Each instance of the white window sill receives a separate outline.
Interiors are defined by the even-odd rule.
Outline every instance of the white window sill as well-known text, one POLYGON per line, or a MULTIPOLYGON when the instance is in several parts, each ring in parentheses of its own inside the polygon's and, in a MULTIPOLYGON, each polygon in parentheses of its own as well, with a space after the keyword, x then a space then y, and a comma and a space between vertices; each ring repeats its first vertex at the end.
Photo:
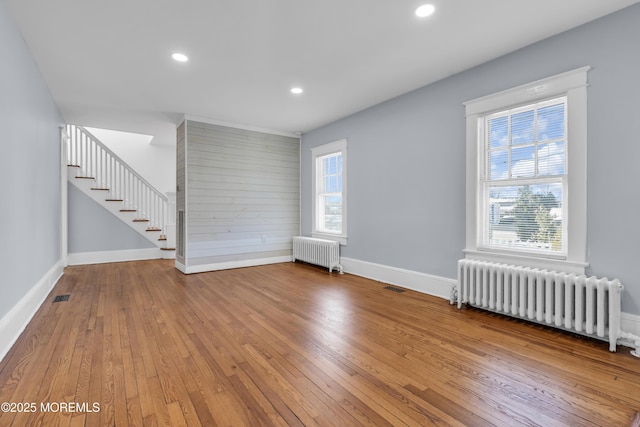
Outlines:
POLYGON ((346 246, 347 245, 348 237, 345 235, 341 235, 328 233, 316 232, 312 232, 311 235, 312 237, 321 239, 337 241, 341 244, 340 245, 346 246))
POLYGON ((533 255, 507 252, 501 252, 485 250, 476 250, 465 249, 464 252, 466 259, 475 259, 485 261, 543 269, 553 271, 580 274, 585 274, 585 270, 589 264, 585 262, 568 260, 563 258, 559 258, 545 257, 541 256, 537 257, 533 255))

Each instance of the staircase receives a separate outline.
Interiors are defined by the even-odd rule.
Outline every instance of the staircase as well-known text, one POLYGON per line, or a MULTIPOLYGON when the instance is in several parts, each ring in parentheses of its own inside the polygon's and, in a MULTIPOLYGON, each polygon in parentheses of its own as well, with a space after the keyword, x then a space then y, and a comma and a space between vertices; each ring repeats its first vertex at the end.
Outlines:
POLYGON ((171 204, 167 196, 157 190, 118 156, 84 128, 76 125, 67 125, 67 132, 69 139, 67 150, 68 180, 75 186, 156 246, 164 251, 175 251, 175 200, 171 204))

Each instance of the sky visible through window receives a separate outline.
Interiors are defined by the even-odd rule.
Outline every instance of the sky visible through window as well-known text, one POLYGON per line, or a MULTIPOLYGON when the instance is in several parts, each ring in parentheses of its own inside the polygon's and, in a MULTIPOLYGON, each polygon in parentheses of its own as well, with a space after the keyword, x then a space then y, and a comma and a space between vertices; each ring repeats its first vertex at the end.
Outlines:
MULTIPOLYGON (((564 99, 550 101, 550 105, 524 107, 524 111, 508 112, 500 113, 488 118, 488 145, 489 181, 514 180, 550 176, 562 176, 565 172, 565 156, 566 152, 565 133, 566 124, 564 99)), ((499 189, 502 197, 517 197, 517 194, 508 194, 506 187, 499 189)))
POLYGON ((322 158, 322 168, 323 190, 321 196, 321 204, 322 208, 321 217, 321 224, 325 231, 341 233, 342 229, 342 153, 336 153, 322 158))
POLYGON ((486 117, 487 205, 487 236, 490 246, 523 247, 534 247, 555 251, 562 250, 562 220, 563 180, 566 170, 566 98, 559 98, 494 114, 486 117))

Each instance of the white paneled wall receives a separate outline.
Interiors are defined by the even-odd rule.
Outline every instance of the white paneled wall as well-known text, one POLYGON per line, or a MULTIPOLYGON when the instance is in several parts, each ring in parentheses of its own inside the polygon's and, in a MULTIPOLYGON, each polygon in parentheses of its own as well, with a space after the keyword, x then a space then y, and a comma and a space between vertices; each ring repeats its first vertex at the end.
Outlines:
POLYGON ((186 146, 186 121, 177 128, 177 147, 176 158, 177 162, 176 171, 176 256, 176 262, 182 265, 186 265, 185 237, 186 227, 186 222, 184 213, 186 205, 186 158, 185 154, 186 146))
POLYGON ((183 155, 185 160, 183 168, 178 165, 178 183, 184 177, 186 196, 183 205, 186 212, 185 228, 186 254, 184 265, 188 266, 211 265, 213 270, 218 265, 232 265, 253 260, 273 260, 290 258, 292 254, 292 237, 299 233, 299 138, 222 126, 187 120, 182 155, 181 151, 180 137, 178 143, 178 162, 183 155))

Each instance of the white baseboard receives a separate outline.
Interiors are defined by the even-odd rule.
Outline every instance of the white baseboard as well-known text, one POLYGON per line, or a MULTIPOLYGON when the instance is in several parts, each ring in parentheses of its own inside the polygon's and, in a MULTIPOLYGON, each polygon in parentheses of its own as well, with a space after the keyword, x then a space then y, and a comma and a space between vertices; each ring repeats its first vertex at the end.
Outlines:
POLYGON ((640 337, 640 316, 627 313, 623 312, 621 315, 621 323, 620 327, 622 331, 636 335, 640 337))
POLYGON ((282 256, 280 257, 275 257, 255 259, 217 263, 199 265, 187 266, 176 261, 176 268, 185 274, 200 273, 221 270, 247 267, 272 264, 288 262, 292 261, 292 256, 282 256))
POLYGON ((181 263, 176 259, 175 264, 175 268, 177 269, 184 274, 188 274, 187 271, 186 267, 185 265, 181 263))
POLYGON ((405 288, 446 299, 450 298, 452 288, 456 284, 456 280, 399 268, 343 257, 340 260, 345 272, 385 283, 396 285, 405 288))
POLYGON ((158 248, 150 248, 148 249, 142 249, 107 251, 94 252, 74 253, 68 254, 67 261, 68 265, 76 265, 95 264, 143 260, 158 259, 170 259, 175 258, 175 251, 164 251, 158 248))
POLYGON ((64 268, 62 260, 59 260, 22 298, 15 306, 0 319, 0 362, 4 358, 14 344, 53 288, 63 274, 64 268))

